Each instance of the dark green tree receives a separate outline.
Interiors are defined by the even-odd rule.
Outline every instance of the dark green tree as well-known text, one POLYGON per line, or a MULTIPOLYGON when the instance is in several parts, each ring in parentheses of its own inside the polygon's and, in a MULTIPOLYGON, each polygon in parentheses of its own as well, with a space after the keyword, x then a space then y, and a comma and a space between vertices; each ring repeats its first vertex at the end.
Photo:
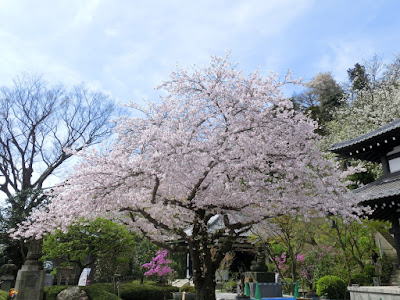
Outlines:
POLYGON ((328 122, 332 120, 334 110, 342 104, 341 100, 344 94, 342 89, 338 83, 334 79, 330 73, 318 73, 312 80, 305 84, 306 89, 303 93, 294 95, 293 98, 294 106, 299 108, 310 114, 311 117, 318 122, 321 127, 319 131, 320 134, 326 134, 325 125, 328 122))
POLYGON ((39 190, 27 189, 19 192, 7 199, 7 206, 6 206, 0 210, 0 240, 4 247, 2 254, 5 262, 6 261, 11 258, 15 264, 20 265, 22 264, 27 252, 27 247, 22 239, 17 240, 10 237, 8 231, 11 228, 16 228, 17 224, 18 224, 26 219, 31 211, 41 205, 45 205, 49 199, 39 190))
POLYGON ((364 89, 368 87, 370 82, 369 77, 364 66, 359 64, 360 63, 356 63, 353 68, 348 69, 347 71, 349 78, 349 79, 352 84, 352 89, 355 90, 360 90, 364 89))
POLYGON ((119 225, 107 219, 99 218, 90 222, 82 220, 70 226, 68 232, 64 232, 57 230, 54 234, 50 234, 45 237, 43 241, 43 260, 62 259, 67 265, 75 264, 82 270, 87 267, 92 266, 97 262, 96 267, 96 273, 97 277, 104 281, 110 282, 114 274, 129 269, 129 262, 133 259, 135 252, 135 246, 139 239, 123 225, 119 225))

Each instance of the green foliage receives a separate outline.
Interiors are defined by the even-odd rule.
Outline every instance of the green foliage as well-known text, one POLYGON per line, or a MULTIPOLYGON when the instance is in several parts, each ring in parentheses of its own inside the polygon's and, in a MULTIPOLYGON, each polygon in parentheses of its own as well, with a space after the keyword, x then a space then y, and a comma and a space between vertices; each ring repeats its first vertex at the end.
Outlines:
POLYGON ((146 238, 142 237, 136 244, 135 248, 135 252, 132 263, 132 267, 134 275, 134 278, 142 281, 143 283, 144 278, 144 274, 147 270, 141 267, 144 264, 149 262, 152 258, 159 248, 154 244, 151 242, 146 238))
POLYGON ((49 286, 44 288, 44 299, 42 300, 56 300, 57 295, 62 291, 68 288, 68 286, 49 286))
POLYGON ((321 247, 317 246, 307 247, 307 250, 302 253, 304 256, 304 261, 298 262, 300 274, 299 282, 305 289, 306 287, 310 290, 315 289, 315 285, 318 280, 322 277, 328 274, 333 274, 334 270, 334 266, 338 263, 336 259, 336 253, 334 247, 330 246, 325 246, 321 247))
POLYGON ((235 292, 237 289, 237 282, 235 281, 228 281, 223 284, 223 289, 227 292, 235 292))
POLYGON ((353 284, 357 284, 361 286, 364 286, 371 285, 372 281, 373 280, 364 274, 358 273, 352 275, 350 283, 353 284))
POLYGON ((112 286, 110 285, 106 287, 102 284, 95 284, 85 287, 83 287, 83 289, 87 294, 88 295, 90 300, 120 300, 121 298, 112 293, 112 286))
MULTIPOLYGON (((82 288, 87 294, 90 300, 122 300, 118 297, 113 293, 113 286, 110 284, 95 284, 82 288)), ((57 295, 62 291, 68 288, 68 286, 51 286, 44 288, 44 300, 56 300, 57 295)))
POLYGON ((196 290, 194 286, 186 285, 185 285, 180 288, 180 292, 187 292, 196 293, 196 290))
POLYGON ((293 294, 294 288, 293 279, 291 278, 284 278, 282 281, 282 289, 284 294, 293 294))
POLYGON ((393 265, 384 254, 382 258, 381 260, 382 268, 381 272, 380 279, 382 283, 388 283, 390 279, 390 275, 391 275, 393 269, 393 265))
POLYGON ((59 230, 54 233, 45 237, 43 243, 43 260, 59 258, 63 259, 69 263, 75 263, 82 269, 97 261, 96 275, 97 279, 104 281, 110 281, 115 272, 121 272, 121 265, 127 268, 131 257, 134 253, 135 240, 133 234, 124 227, 106 219, 99 218, 91 222, 86 222, 83 220, 70 226, 68 232, 64 233, 59 230))
POLYGON ((336 276, 332 275, 328 275, 319 279, 317 283, 317 288, 316 292, 320 297, 324 297, 330 299, 345 299, 346 292, 347 290, 347 286, 345 282, 343 280, 336 276))
POLYGON ((354 68, 351 68, 347 70, 349 79, 352 84, 352 89, 355 90, 361 90, 367 87, 369 87, 368 86, 370 82, 368 78, 368 74, 366 72, 365 67, 359 64, 359 63, 355 63, 354 68))
POLYGON ((0 290, 0 300, 8 300, 9 298, 9 293, 6 291, 0 290))
POLYGON ((352 274, 363 273, 365 266, 365 261, 370 261, 371 252, 375 247, 374 234, 377 230, 386 226, 386 224, 381 222, 368 220, 362 220, 362 223, 356 222, 347 223, 339 218, 333 218, 334 223, 321 225, 321 230, 316 241, 319 244, 332 245, 333 249, 335 253, 333 261, 329 270, 323 275, 335 275, 339 276, 349 283, 352 278, 352 274))
POLYGON ((137 282, 133 282, 131 283, 126 283, 121 285, 120 295, 122 299, 127 300, 158 300, 166 298, 171 300, 173 292, 178 292, 179 288, 171 286, 165 285, 143 284, 143 285, 137 282))
POLYGON ((267 265, 269 270, 274 271, 279 269, 281 277, 290 277, 295 280, 297 280, 298 274, 298 265, 296 261, 297 254, 302 253, 307 243, 314 240, 315 231, 317 230, 319 221, 315 219, 306 222, 300 217, 293 217, 289 215, 287 215, 274 218, 269 220, 268 223, 260 224, 257 228, 252 231, 258 241, 260 247, 267 252, 270 261, 267 265), (277 260, 273 259, 276 257, 280 258, 285 251, 286 260, 285 263, 280 266, 277 260), (269 237, 265 239, 265 232, 268 232, 269 237))
POLYGON ((27 248, 22 240, 16 240, 10 237, 8 233, 9 229, 15 229, 17 225, 26 219, 33 209, 45 204, 47 204, 47 198, 42 193, 40 189, 27 189, 22 191, 17 191, 13 196, 8 198, 5 200, 6 204, 0 210, 0 244, 4 246, 0 255, 0 264, 6 263, 10 259, 18 266, 22 265, 24 259, 21 252, 27 254, 27 248))
POLYGON ((376 273, 375 267, 371 265, 366 265, 364 268, 363 273, 364 275, 372 280, 372 277, 374 277, 376 273))
POLYGON ((176 272, 177 279, 178 278, 185 278, 186 276, 186 267, 187 257, 185 252, 169 251, 168 253, 168 257, 171 261, 170 267, 176 272))
POLYGON ((312 80, 305 84, 307 90, 300 94, 294 95, 292 99, 295 109, 301 110, 309 114, 311 118, 318 122, 321 128, 316 131, 324 136, 326 132, 324 128, 325 123, 332 120, 334 110, 341 105, 341 99, 343 96, 343 90, 334 79, 330 73, 318 73, 312 80))
POLYGON ((351 284, 357 284, 361 286, 369 286, 373 284, 373 277, 376 276, 375 273, 375 267, 371 265, 366 265, 364 268, 363 273, 361 273, 353 274, 351 278, 351 284))

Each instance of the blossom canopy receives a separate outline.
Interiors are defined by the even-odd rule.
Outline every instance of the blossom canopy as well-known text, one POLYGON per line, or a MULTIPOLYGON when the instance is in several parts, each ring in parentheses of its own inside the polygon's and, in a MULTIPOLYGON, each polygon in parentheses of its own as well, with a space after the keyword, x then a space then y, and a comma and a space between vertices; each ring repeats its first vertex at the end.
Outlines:
POLYGON ((132 226, 139 229, 155 240, 162 241, 166 234, 190 239, 185 229, 192 227, 195 219, 205 226, 213 215, 230 216, 224 221, 228 227, 238 229, 281 214, 309 215, 310 213, 351 215, 359 212, 354 200, 344 194, 345 188, 335 164, 323 156, 315 145, 317 124, 301 113, 294 110, 291 101, 282 96, 280 90, 281 84, 274 75, 263 79, 257 71, 245 77, 227 58, 212 57, 210 66, 205 68, 181 69, 171 73, 170 78, 159 87, 167 92, 160 103, 151 103, 145 108, 134 107, 143 111, 144 117, 122 118, 115 129, 119 139, 108 150, 101 153, 91 149, 79 155, 85 160, 77 166, 74 173, 66 182, 55 189, 55 198, 46 210, 36 210, 27 222, 22 224, 16 234, 24 237, 39 236, 58 227, 65 228, 77 218, 93 218, 106 215, 113 217, 123 214, 129 217, 132 226))

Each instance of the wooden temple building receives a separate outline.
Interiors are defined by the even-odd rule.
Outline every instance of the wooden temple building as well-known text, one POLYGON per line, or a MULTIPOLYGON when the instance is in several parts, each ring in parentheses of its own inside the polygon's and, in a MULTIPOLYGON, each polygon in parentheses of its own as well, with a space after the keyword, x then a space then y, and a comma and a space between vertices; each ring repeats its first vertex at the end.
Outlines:
POLYGON ((340 158, 350 158, 379 163, 382 165, 383 175, 380 179, 355 190, 354 195, 360 201, 360 205, 370 206, 373 210, 372 214, 368 216, 369 219, 386 220, 392 222, 392 228, 390 231, 394 236, 398 262, 400 263, 400 226, 399 222, 400 214, 400 119, 395 121, 373 131, 353 139, 332 145, 331 151, 338 154, 340 158))

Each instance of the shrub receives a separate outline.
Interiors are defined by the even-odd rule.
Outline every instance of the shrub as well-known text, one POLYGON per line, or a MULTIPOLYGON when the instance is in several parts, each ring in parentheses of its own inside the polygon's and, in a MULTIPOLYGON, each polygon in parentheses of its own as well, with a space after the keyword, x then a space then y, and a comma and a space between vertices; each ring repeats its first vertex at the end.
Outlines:
POLYGON ((69 288, 66 286, 49 286, 44 288, 44 295, 43 299, 46 300, 56 300, 57 295, 63 290, 69 288))
POLYGON ((10 293, 6 291, 0 290, 0 300, 5 300, 9 299, 8 297, 10 293))
POLYGON ((293 294, 294 288, 294 284, 292 278, 284 278, 284 280, 282 280, 282 289, 283 293, 288 294, 294 295, 293 294))
POLYGON ((317 294, 320 296, 331 299, 344 299, 346 294, 347 289, 347 285, 346 284, 343 280, 336 276, 333 276, 329 275, 320 278, 317 283, 317 294))
POLYGON ((223 287, 226 292, 236 292, 237 288, 237 282, 235 281, 229 281, 224 283, 223 287))
POLYGON ((364 275, 370 279, 372 283, 372 279, 375 275, 376 277, 375 272, 375 267, 371 265, 366 265, 364 268, 363 273, 364 275))
MULTIPOLYGON (((120 293, 121 298, 118 297, 113 293, 113 285, 103 283, 95 284, 82 288, 87 294, 90 300, 122 300, 120 299, 129 300, 157 300, 166 298, 171 300, 172 296, 172 292, 177 292, 179 291, 178 287, 157 285, 153 282, 142 284, 135 282, 131 283, 125 283, 121 284, 120 293)), ((53 286, 51 287, 45 287, 44 300, 56 300, 57 294, 69 287, 65 286, 53 286)))
MULTIPOLYGON (((95 284, 82 288, 87 294, 90 300, 122 300, 118 297, 113 293, 113 286, 110 284, 95 284)), ((56 300, 57 295, 62 291, 67 288, 72 286, 51 286, 44 288, 44 300, 56 300)))
MULTIPOLYGON (((107 290, 108 286, 106 288, 104 284, 94 284, 89 286, 83 287, 82 288, 87 294, 90 300, 122 300, 118 296, 107 290)), ((110 284, 111 290, 112 288, 110 284)))
POLYGON ((196 293, 196 290, 194 286, 186 285, 185 285, 180 288, 180 292, 187 292, 196 293))
POLYGON ((165 285, 156 285, 150 284, 152 285, 144 284, 142 285, 135 282, 131 283, 127 283, 121 284, 121 288, 120 293, 121 298, 125 300, 155 300, 164 299, 165 296, 168 300, 172 298, 172 292, 178 292, 179 288, 171 286, 165 285))
POLYGON ((357 284, 361 286, 368 285, 370 285, 372 280, 372 279, 368 277, 364 274, 359 273, 357 274, 353 274, 350 282, 352 283, 350 284, 357 284))
POLYGON ((385 254, 382 256, 381 265, 382 263, 382 268, 381 272, 380 277, 382 283, 389 283, 390 279, 390 276, 393 270, 393 265, 388 259, 385 254))

